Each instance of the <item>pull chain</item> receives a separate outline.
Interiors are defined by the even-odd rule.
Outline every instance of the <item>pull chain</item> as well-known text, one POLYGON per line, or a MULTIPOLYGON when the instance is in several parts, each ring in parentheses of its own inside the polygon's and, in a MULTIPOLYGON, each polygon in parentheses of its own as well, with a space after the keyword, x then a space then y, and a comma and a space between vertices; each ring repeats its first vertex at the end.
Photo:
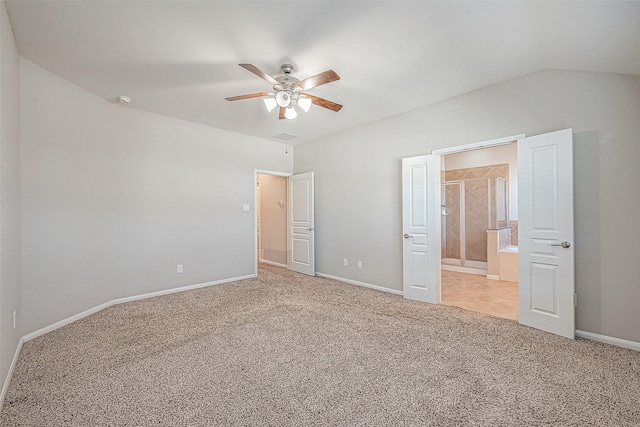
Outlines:
MULTIPOLYGON (((288 119, 285 118, 285 135, 288 134, 288 119)), ((285 154, 288 154, 288 144, 285 144, 285 154)))

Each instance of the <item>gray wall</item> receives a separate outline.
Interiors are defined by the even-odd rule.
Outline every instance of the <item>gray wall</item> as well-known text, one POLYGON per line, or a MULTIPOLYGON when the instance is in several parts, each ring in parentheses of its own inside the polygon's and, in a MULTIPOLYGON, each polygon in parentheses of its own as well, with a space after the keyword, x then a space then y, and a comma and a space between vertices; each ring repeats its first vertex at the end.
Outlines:
POLYGON ((112 104, 24 59, 21 63, 22 121, 22 263, 24 334, 28 333, 113 299, 183 286, 253 274, 255 257, 254 238, 254 169, 292 172, 292 149, 286 154, 284 145, 112 104), (184 264, 184 274, 176 274, 176 264, 184 264), (242 212, 244 203, 251 204, 251 212, 242 212))
POLYGON ((365 282, 398 290, 402 289, 401 158, 429 153, 433 150, 523 133, 534 135, 566 128, 574 128, 574 144, 576 285, 578 294, 577 329, 640 342, 640 331, 637 314, 640 303, 640 289, 636 267, 640 237, 640 192, 636 189, 640 178, 640 77, 550 70, 532 74, 296 147, 294 172, 316 171, 316 263, 319 272, 365 282), (363 270, 341 266, 344 257, 364 260, 363 270))
POLYGON ((21 269, 20 204, 20 112, 19 71, 19 57, 12 30, 3 1, 0 5, 0 163, 0 388, 6 377, 21 335, 20 319, 21 299, 20 276, 21 269), (13 327, 13 311, 17 312, 17 329, 13 327))

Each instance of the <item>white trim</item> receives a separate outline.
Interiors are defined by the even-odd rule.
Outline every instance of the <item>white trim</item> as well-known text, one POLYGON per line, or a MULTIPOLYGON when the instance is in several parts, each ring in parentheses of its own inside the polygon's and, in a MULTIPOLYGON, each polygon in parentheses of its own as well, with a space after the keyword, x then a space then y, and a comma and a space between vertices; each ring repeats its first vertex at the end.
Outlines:
POLYGON ((440 269, 444 270, 464 273, 471 274, 486 276, 487 274, 487 270, 485 269, 466 267, 451 265, 442 264, 440 269))
POLYGON ((68 324, 81 319, 104 309, 113 305, 116 300, 112 300, 71 316, 40 329, 30 333, 23 336, 25 342, 40 336, 64 326, 68 324))
POLYGON ((500 280, 499 275, 497 275, 487 274, 486 277, 487 279, 494 280, 500 280))
POLYGON ((115 299, 84 311, 23 336, 22 339, 25 342, 45 334, 73 322, 95 313, 113 305, 170 294, 180 292, 192 290, 232 282, 243 280, 256 277, 256 275, 250 275, 242 276, 197 284, 137 295, 115 299))
POLYGON ((477 269, 482 269, 487 270, 487 262, 479 261, 466 260, 464 266, 468 268, 477 269))
POLYGON ((510 136, 474 143, 464 145, 460 145, 453 147, 434 150, 431 152, 434 154, 444 155, 485 148, 493 147, 503 145, 509 144, 514 142, 525 137, 525 134, 516 135, 510 136))
POLYGON ((159 291, 128 297, 120 298, 112 301, 113 305, 144 299, 186 291, 198 289, 222 284, 232 282, 244 280, 257 277, 255 275, 252 274, 248 275, 214 281, 191 285, 159 291))
POLYGON ((271 261, 262 259, 261 258, 259 262, 262 263, 275 266, 277 267, 288 268, 288 265, 271 261))
POLYGON ((354 285, 368 288, 397 295, 403 295, 403 291, 399 290, 392 289, 380 286, 358 281, 353 280, 340 277, 318 272, 316 272, 316 275, 322 277, 354 285))
POLYGON ((277 176, 288 177, 292 175, 292 173, 282 172, 265 170, 259 169, 255 169, 255 173, 258 174, 262 174, 273 175, 277 176))
POLYGON ((575 330, 575 335, 578 337, 599 342, 633 350, 640 351, 640 343, 636 342, 613 337, 579 330, 575 330))
POLYGON ((20 353, 24 342, 24 337, 21 337, 18 342, 18 343, 13 359, 6 376, 0 395, 0 410, 1 410, 4 402, 5 396, 10 384, 17 362, 20 353))

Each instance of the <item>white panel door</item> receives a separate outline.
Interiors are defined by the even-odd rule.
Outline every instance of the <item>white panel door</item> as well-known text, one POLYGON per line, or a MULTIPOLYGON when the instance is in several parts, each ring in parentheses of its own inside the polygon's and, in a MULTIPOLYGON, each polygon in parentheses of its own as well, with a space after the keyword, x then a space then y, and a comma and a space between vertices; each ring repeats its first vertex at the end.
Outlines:
POLYGON ((290 269, 302 273, 310 275, 315 275, 314 230, 314 176, 313 172, 290 176, 289 183, 289 199, 290 213, 289 217, 290 259, 290 269))
POLYGON ((440 158, 437 154, 402 159, 402 170, 403 250, 403 294, 405 298, 427 302, 436 304, 440 302, 440 264, 441 260, 440 245, 440 158))
POLYGON ((518 146, 519 240, 519 323, 573 339, 575 334, 574 275, 573 179, 572 129, 559 131, 518 140, 518 146))

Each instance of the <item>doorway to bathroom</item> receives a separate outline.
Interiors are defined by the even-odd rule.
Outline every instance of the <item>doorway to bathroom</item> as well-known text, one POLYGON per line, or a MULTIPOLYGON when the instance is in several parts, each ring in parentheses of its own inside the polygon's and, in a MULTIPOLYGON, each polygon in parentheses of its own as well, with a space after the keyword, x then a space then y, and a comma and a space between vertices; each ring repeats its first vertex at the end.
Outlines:
POLYGON ((518 269, 517 146, 515 141, 509 144, 454 153, 441 156, 441 291, 442 303, 518 321, 518 269))
POLYGON ((518 218, 518 245, 501 246, 498 235, 493 249, 487 246, 487 275, 492 267, 491 256, 495 249, 503 260, 503 252, 518 257, 518 323, 572 339, 575 335, 575 308, 577 297, 575 290, 575 267, 573 191, 573 131, 569 128, 527 137, 520 135, 449 148, 433 150, 431 154, 411 157, 402 159, 403 298, 437 304, 442 302, 442 251, 441 158, 446 155, 517 142, 518 218))

